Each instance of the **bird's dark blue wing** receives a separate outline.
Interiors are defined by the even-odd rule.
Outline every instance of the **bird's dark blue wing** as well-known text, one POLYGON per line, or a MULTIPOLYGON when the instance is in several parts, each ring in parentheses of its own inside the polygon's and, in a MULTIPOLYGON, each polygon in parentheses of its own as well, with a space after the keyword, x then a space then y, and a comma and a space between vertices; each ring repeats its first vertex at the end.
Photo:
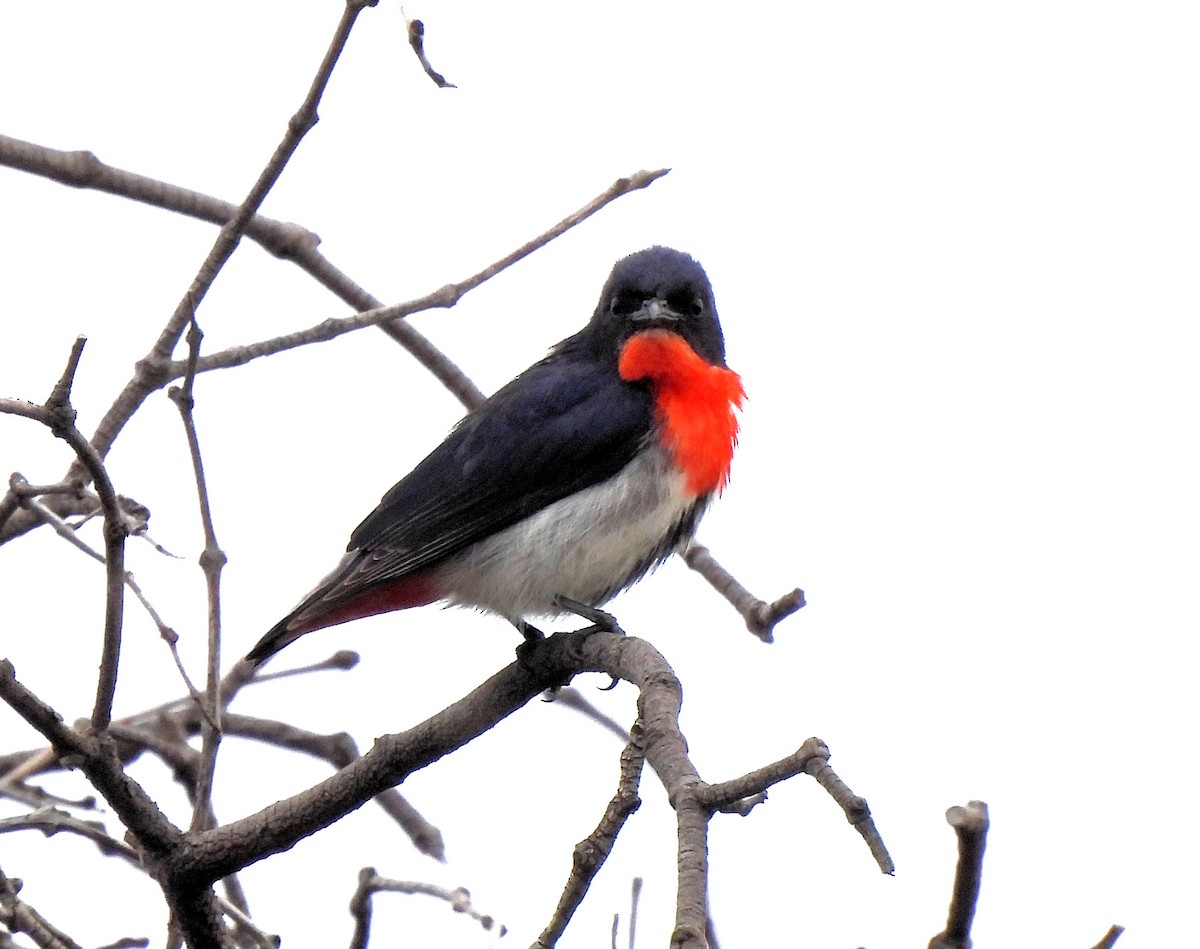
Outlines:
POLYGON ((470 544, 511 525, 558 500, 615 475, 645 443, 653 425, 653 399, 644 387, 622 381, 611 368, 558 354, 534 365, 459 423, 443 443, 386 494, 377 508, 355 529, 347 549, 372 552, 355 573, 352 589, 357 590, 437 564, 470 544))

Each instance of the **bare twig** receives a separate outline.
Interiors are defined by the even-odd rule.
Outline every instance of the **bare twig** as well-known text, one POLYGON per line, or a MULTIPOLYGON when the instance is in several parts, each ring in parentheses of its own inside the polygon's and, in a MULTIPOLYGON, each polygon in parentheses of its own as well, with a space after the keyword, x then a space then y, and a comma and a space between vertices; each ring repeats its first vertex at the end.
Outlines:
POLYGON ((805 769, 842 809, 848 821, 862 836, 881 871, 886 874, 894 874, 894 864, 874 823, 866 800, 849 789, 828 764, 828 750, 825 754, 809 758, 805 765, 805 769))
POLYGON ((952 806, 946 813, 947 822, 954 828, 958 840, 959 856, 946 928, 929 942, 930 949, 971 949, 970 933, 980 890, 982 864, 989 825, 987 805, 981 801, 971 801, 965 806, 952 806))
POLYGON ((441 88, 457 88, 454 84, 447 81, 444 76, 434 69, 428 59, 424 49, 424 36, 425 30, 423 22, 418 19, 408 20, 407 26, 408 38, 410 45, 417 56, 426 74, 441 88))
POLYGON ((106 727, 110 719, 119 663, 121 631, 123 620, 123 594, 125 583, 124 558, 125 523, 115 490, 99 455, 74 425, 75 412, 70 403, 70 386, 85 342, 82 337, 75 341, 65 371, 44 406, 8 399, 0 399, 0 413, 14 414, 35 420, 48 427, 55 436, 64 439, 76 453, 77 462, 95 484, 105 517, 105 559, 107 575, 104 637, 92 726, 98 730, 106 727))
POLYGON ((1124 931, 1124 927, 1114 924, 1102 938, 1092 949, 1112 949, 1121 935, 1124 931))
POLYGON ((237 246, 252 217, 278 179, 304 136, 318 121, 318 105, 359 13, 367 6, 375 6, 375 0, 347 0, 331 41, 303 102, 289 122, 283 138, 247 195, 235 212, 224 224, 206 258, 149 352, 138 365, 138 371, 105 414, 91 440, 98 453, 105 455, 133 412, 149 394, 169 381, 164 372, 171 355, 183 333, 222 268, 237 246))
POLYGON ((339 650, 325 659, 315 663, 285 669, 268 671, 259 669, 250 664, 246 664, 253 673, 251 680, 256 683, 308 674, 315 671, 334 670, 346 670, 354 668, 360 662, 360 657, 358 653, 351 650, 339 650))
MULTIPOLYGON (((10 479, 10 486, 15 495, 21 498, 22 506, 34 512, 39 519, 51 526, 58 535, 96 561, 104 563, 106 558, 82 539, 75 528, 46 505, 41 503, 33 494, 27 494, 23 487, 24 479, 15 473, 10 479)), ((154 622, 160 636, 168 646, 178 671, 185 686, 194 699, 199 700, 200 694, 192 682, 182 662, 178 649, 178 634, 165 621, 145 595, 131 571, 125 571, 125 584, 154 622)))
MULTIPOLYGON (((79 336, 74 344, 65 369, 46 402, 46 409, 58 418, 58 425, 51 428, 56 437, 64 438, 75 449, 77 458, 73 466, 82 465, 96 483, 104 511, 105 562, 107 567, 105 626, 102 654, 91 726, 98 729, 106 727, 110 720, 118 673, 123 615, 125 525, 121 517, 115 491, 99 458, 84 441, 74 425, 76 414, 70 403, 71 388, 86 340, 79 336)), ((65 480, 78 480, 69 476, 65 480)))
MULTIPOLYGON (((53 748, 45 747, 0 755, 0 792, 36 807, 48 803, 57 803, 79 808, 95 808, 95 797, 69 801, 40 790, 19 785, 29 776, 61 768, 62 764, 53 748)), ((206 703, 203 694, 189 687, 189 696, 175 699, 123 719, 120 724, 129 728, 151 732, 160 729, 164 720, 176 721, 186 737, 198 731, 206 703)), ((254 668, 248 663, 237 663, 222 680, 221 693, 223 704, 227 706, 244 686, 269 679, 334 669, 351 669, 358 661, 358 655, 349 651, 339 651, 323 662, 270 674, 254 675, 254 668)), ((121 760, 126 762, 137 755, 118 742, 121 760)), ((245 736, 271 742, 274 736, 253 734, 248 731, 245 736)), ((139 736, 136 751, 146 746, 139 736)))
POLYGON ((788 592, 770 604, 755 597, 718 563, 707 548, 694 541, 682 555, 688 566, 700 574, 724 597, 729 601, 743 618, 750 632, 766 643, 773 642, 773 628, 783 619, 805 606, 804 592, 798 588, 788 592))
POLYGON ((70 833, 94 842, 103 855, 119 857, 141 871, 146 870, 135 850, 124 843, 110 836, 101 822, 81 820, 56 807, 41 807, 26 815, 0 820, 0 833, 28 830, 37 830, 49 837, 60 832, 70 833))
POLYGON ((10 477, 10 488, 20 499, 41 497, 48 495, 65 494, 82 499, 86 492, 83 484, 79 482, 64 482, 48 485, 32 485, 19 472, 14 472, 10 477))
MULTIPOLYGON (((279 936, 265 932, 256 925, 246 910, 244 898, 239 902, 222 899, 219 904, 222 912, 236 924, 239 933, 248 937, 254 945, 262 949, 278 949, 283 941, 279 936)), ((227 882, 236 881, 236 877, 225 877, 227 882)))
MULTIPOLYGON (((264 742, 299 753, 307 754, 327 762, 336 769, 344 767, 362 757, 352 737, 344 732, 331 735, 320 735, 286 723, 230 713, 226 713, 223 723, 225 734, 264 742)), ((378 794, 374 800, 401 828, 420 852, 441 861, 445 862, 445 845, 442 833, 413 807, 395 788, 388 788, 378 794)))
POLYGON ((74 379, 86 340, 83 336, 76 338, 69 356, 67 364, 45 403, 48 408, 70 417, 71 424, 75 419, 75 414, 70 404, 70 397, 74 379))
POLYGON ((201 728, 202 748, 195 790, 192 831, 212 827, 211 791, 221 733, 220 656, 221 635, 220 576, 227 559, 216 538, 206 478, 194 414, 194 382, 203 334, 193 313, 187 337, 189 354, 183 386, 169 389, 169 396, 179 410, 191 458, 205 543, 200 562, 206 585, 208 609, 207 661, 204 721, 201 728))
POLYGON ((628 949, 634 949, 636 940, 636 927, 641 895, 644 881, 642 877, 634 877, 631 883, 630 906, 630 916, 628 930, 628 949))
MULTIPOLYGON (((306 329, 256 343, 237 346, 202 357, 197 364, 198 372, 244 365, 255 359, 307 345, 326 341, 367 327, 388 324, 424 310, 453 307, 466 294, 591 216, 621 196, 646 187, 669 172, 668 168, 655 171, 641 171, 620 179, 586 205, 519 248, 458 283, 452 283, 422 297, 406 302, 364 311, 348 317, 327 319, 306 329)), ((163 367, 164 381, 181 376, 186 370, 185 362, 173 362, 163 367)))
MULTIPOLYGON (((108 735, 84 735, 64 726, 55 714, 16 681, 10 664, 0 661, 0 696, 49 739, 60 756, 71 756, 129 828, 133 828, 175 915, 185 914, 184 928, 192 933, 217 925, 210 885, 249 863, 286 849, 479 735, 544 691, 580 672, 601 672, 630 681, 639 689, 638 707, 646 759, 657 773, 677 814, 679 875, 673 944, 681 949, 702 949, 709 944, 707 829, 714 801, 688 757, 686 743, 678 725, 682 687, 662 657, 645 641, 606 633, 571 633, 554 635, 469 694, 406 733, 379 738, 370 751, 307 791, 271 805, 257 814, 206 831, 183 835, 166 820, 137 784, 124 775, 108 735)), ((818 756, 809 760, 805 768, 828 788, 843 788, 818 756)), ((724 785, 725 797, 746 792, 747 786, 724 785)), ((227 716, 227 727, 232 728, 235 717, 227 716)))
POLYGON ((51 527, 57 535, 91 558, 102 564, 104 563, 104 555, 93 548, 79 536, 74 527, 34 496, 21 493, 19 476, 15 474, 10 478, 10 488, 17 493, 22 507, 33 512, 44 523, 51 527))
MULTIPOLYGON (((217 198, 107 165, 87 151, 64 152, 0 135, 0 163, 77 187, 95 189, 220 225, 232 218, 238 207, 217 198)), ((295 264, 356 311, 380 308, 384 303, 364 290, 320 253, 318 236, 302 227, 255 214, 246 225, 245 234, 270 253, 295 264)), ((407 350, 469 409, 485 397, 457 366, 412 326, 401 320, 379 328, 407 350)))
POLYGON ((8 877, 0 867, 0 922, 9 932, 26 934, 41 949, 83 949, 75 941, 52 925, 32 907, 18 898, 21 883, 8 877))
POLYGON ((110 734, 124 744, 155 754, 171 770, 175 780, 183 786, 190 800, 194 801, 200 767, 200 753, 186 742, 186 732, 176 727, 169 719, 161 719, 159 728, 146 727, 134 728, 119 722, 111 723, 110 734))
MULTIPOLYGON (((403 344, 469 407, 482 403, 484 396, 451 362, 426 340, 402 322, 404 317, 425 309, 452 307, 468 292, 572 228, 624 194, 644 188, 669 172, 669 168, 655 171, 642 171, 618 180, 601 195, 536 238, 472 276, 413 301, 385 308, 337 271, 311 248, 303 252, 308 271, 344 298, 351 297, 371 308, 343 320, 327 320, 313 327, 270 340, 234 347, 198 360, 197 372, 243 365, 259 357, 330 339, 369 326, 378 325, 403 344)), ((186 361, 169 361, 170 350, 161 352, 169 330, 177 324, 174 315, 152 351, 137 364, 137 371, 107 411, 91 440, 102 458, 106 454, 128 420, 150 394, 187 373, 186 361)), ((0 541, 27 531, 32 521, 8 523, 0 541)), ((81 472, 73 465, 67 478, 81 478, 81 472)), ((189 313, 200 300, 185 297, 189 313)), ((5 512, 10 502, 0 502, 0 514, 13 521, 5 512)), ((186 321, 176 329, 173 338, 176 342, 186 321)))
POLYGON ((642 804, 637 791, 644 760, 644 753, 640 744, 642 730, 639 723, 635 723, 620 758, 620 776, 617 789, 594 831, 574 847, 571 873, 550 921, 530 949, 551 949, 562 935, 608 855, 626 821, 642 804))
POLYGON ((167 852, 176 846, 182 835, 170 822, 140 785, 125 773, 115 747, 115 738, 106 731, 84 732, 65 725, 60 715, 17 680, 14 668, 9 660, 0 660, 0 697, 49 741, 60 759, 67 759, 82 771, 113 808, 126 827, 136 834, 144 855, 150 858, 167 852))
POLYGON ((615 719, 602 711, 589 701, 575 687, 569 686, 554 692, 551 700, 552 704, 572 709, 595 722, 612 734, 623 741, 628 740, 628 731, 615 719))
POLYGON ((469 891, 462 887, 450 890, 424 882, 394 880, 380 877, 374 867, 366 867, 359 872, 358 885, 350 903, 349 909, 355 921, 355 929, 350 945, 352 949, 366 949, 369 942, 373 895, 380 892, 394 892, 415 895, 427 895, 447 902, 454 912, 464 914, 477 921, 487 931, 497 930, 497 936, 503 937, 508 930, 503 924, 497 925, 494 917, 480 913, 472 904, 469 891))

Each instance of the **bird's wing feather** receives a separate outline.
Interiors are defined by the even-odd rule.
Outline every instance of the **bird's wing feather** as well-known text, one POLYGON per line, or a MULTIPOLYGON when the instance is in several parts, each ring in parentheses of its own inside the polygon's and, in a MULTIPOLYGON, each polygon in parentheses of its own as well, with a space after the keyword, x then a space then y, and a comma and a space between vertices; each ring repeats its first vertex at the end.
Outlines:
POLYGON ((325 602, 345 600, 374 585, 435 565, 475 542, 513 524, 569 494, 598 483, 618 472, 644 444, 653 426, 653 401, 647 389, 621 381, 615 373, 590 362, 558 357, 534 365, 468 417, 440 445, 384 496, 379 506, 354 531, 347 550, 359 553, 321 597, 325 602))

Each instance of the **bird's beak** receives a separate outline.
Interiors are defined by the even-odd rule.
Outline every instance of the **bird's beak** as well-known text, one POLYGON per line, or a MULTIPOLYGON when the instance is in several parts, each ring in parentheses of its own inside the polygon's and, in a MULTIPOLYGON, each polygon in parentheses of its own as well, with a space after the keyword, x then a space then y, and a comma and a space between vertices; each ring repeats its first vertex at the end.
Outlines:
POLYGON ((668 326, 681 320, 682 316, 676 312, 664 301, 658 298, 651 298, 644 303, 641 308, 632 314, 629 318, 631 322, 639 324, 646 324, 650 327, 659 326, 668 326))

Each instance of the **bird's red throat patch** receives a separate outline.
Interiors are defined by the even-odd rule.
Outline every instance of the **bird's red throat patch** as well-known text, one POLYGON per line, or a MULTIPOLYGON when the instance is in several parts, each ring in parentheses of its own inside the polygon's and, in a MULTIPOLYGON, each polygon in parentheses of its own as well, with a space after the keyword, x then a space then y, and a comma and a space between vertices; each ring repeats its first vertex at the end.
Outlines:
POLYGON ((621 378, 627 381, 647 381, 655 399, 657 417, 662 428, 665 443, 675 463, 685 473, 688 489, 698 495, 722 490, 728 481, 730 466, 739 428, 736 412, 742 405, 745 395, 740 376, 730 369, 710 364, 700 357, 682 337, 668 330, 656 328, 643 331, 631 337, 624 345, 619 356, 618 369, 621 378))

